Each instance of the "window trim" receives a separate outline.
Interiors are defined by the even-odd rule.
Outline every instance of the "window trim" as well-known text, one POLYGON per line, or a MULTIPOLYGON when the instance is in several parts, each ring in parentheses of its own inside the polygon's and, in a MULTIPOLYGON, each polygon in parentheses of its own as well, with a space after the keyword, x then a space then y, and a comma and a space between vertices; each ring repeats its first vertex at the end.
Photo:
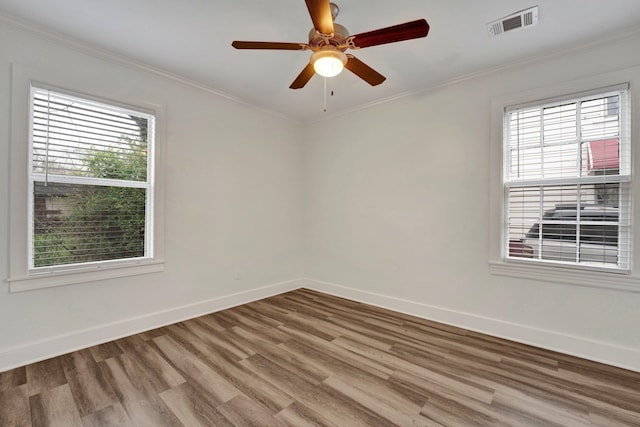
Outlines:
POLYGON ((135 98, 114 85, 112 93, 103 83, 97 89, 95 80, 88 76, 66 69, 64 74, 25 66, 12 63, 11 86, 10 170, 9 237, 10 248, 8 281, 10 293, 124 277, 163 271, 164 267, 164 182, 162 173, 164 162, 164 134, 165 112, 164 106, 135 98), (32 85, 114 105, 149 113, 155 115, 155 146, 153 152, 155 167, 152 175, 154 191, 150 217, 153 222, 153 235, 149 238, 154 244, 149 258, 137 258, 63 266, 31 268, 29 242, 31 213, 29 212, 30 200, 29 145, 31 92, 32 85))
MULTIPOLYGON (((491 127, 489 189, 489 240, 488 263, 489 273, 493 275, 532 280, 544 282, 640 292, 640 276, 633 268, 639 258, 640 250, 633 251, 629 271, 594 269, 588 266, 559 265, 530 263, 515 259, 504 259, 503 250, 505 211, 503 177, 503 159, 504 153, 503 136, 504 126, 503 119, 506 106, 534 104, 569 97, 573 94, 601 93, 602 88, 609 89, 627 81, 629 88, 629 109, 635 120, 631 121, 629 142, 631 146, 630 165, 632 171, 638 171, 634 144, 640 134, 640 119, 637 118, 640 105, 635 87, 640 87, 640 67, 632 67, 623 70, 521 91, 494 97, 491 101, 491 127), (567 94, 562 97, 557 94, 567 94)), ((633 216, 640 201, 639 185, 632 185, 631 192, 632 201, 631 205, 632 225, 636 226, 633 216)), ((631 242, 633 248, 638 248, 639 233, 632 233, 631 242)), ((637 177, 633 175, 632 180, 637 183, 637 177)))

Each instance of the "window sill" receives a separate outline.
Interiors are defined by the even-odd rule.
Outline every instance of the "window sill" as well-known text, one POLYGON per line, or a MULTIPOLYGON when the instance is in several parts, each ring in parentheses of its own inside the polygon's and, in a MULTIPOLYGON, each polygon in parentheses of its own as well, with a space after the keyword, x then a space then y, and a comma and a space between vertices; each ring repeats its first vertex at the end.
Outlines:
POLYGON ((10 293, 20 292, 53 287, 110 279, 159 272, 164 271, 164 261, 157 260, 126 265, 117 265, 106 267, 99 267, 88 270, 74 270, 37 273, 22 277, 12 277, 7 279, 10 293))
POLYGON ((489 266, 490 273, 496 275, 548 282, 590 287, 619 290, 640 293, 640 278, 616 272, 610 272, 575 269, 564 267, 534 265, 516 262, 490 261, 489 266))

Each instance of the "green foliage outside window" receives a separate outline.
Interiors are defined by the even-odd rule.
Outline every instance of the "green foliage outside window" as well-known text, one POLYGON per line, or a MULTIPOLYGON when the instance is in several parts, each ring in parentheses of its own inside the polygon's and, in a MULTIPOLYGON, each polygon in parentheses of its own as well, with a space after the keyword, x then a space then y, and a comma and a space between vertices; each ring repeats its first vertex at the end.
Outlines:
MULTIPOLYGON (((66 211, 50 217, 36 214, 34 218, 34 266, 39 267, 139 257, 145 256, 145 217, 146 189, 138 188, 101 185, 59 184, 41 184, 38 191, 50 200, 56 200, 66 211)), ((95 150, 85 157, 83 162, 92 177, 96 178, 135 181, 146 181, 147 167, 146 142, 130 141, 128 150, 116 149, 95 150)))

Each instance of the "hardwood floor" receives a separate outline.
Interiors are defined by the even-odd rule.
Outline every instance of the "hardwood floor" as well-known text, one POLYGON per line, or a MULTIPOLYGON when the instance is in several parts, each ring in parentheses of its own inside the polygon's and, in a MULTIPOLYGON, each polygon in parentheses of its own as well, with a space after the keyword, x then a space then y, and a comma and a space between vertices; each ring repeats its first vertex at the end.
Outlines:
POLYGON ((354 426, 477 426, 640 426, 640 374, 452 327, 308 290, 302 289, 0 373, 0 426, 310 426, 315 425, 354 426))

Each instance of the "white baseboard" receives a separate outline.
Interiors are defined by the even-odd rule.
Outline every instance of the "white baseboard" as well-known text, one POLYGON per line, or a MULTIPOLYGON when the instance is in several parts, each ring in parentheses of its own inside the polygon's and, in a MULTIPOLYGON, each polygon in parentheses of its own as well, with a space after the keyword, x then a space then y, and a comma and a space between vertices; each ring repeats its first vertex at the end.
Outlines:
POLYGON ((640 354, 639 350, 591 340, 580 337, 532 327, 468 313, 433 306, 389 296, 365 291, 331 283, 310 279, 304 279, 300 281, 303 287, 321 292, 396 311, 426 319, 451 325, 505 339, 546 349, 634 371, 640 372, 640 354))
POLYGON ((6 349, 0 349, 0 372, 85 348, 192 318, 300 288, 302 283, 301 279, 295 279, 250 290, 153 313, 143 315, 95 327, 84 329, 6 349))
POLYGON ((303 287, 431 320, 518 342, 535 346, 635 371, 640 372, 640 351, 633 349, 551 331, 429 305, 312 279, 295 279, 292 280, 174 308, 159 312, 147 314, 91 328, 84 329, 6 349, 0 349, 0 372, 127 336, 232 307, 293 290, 303 287))

